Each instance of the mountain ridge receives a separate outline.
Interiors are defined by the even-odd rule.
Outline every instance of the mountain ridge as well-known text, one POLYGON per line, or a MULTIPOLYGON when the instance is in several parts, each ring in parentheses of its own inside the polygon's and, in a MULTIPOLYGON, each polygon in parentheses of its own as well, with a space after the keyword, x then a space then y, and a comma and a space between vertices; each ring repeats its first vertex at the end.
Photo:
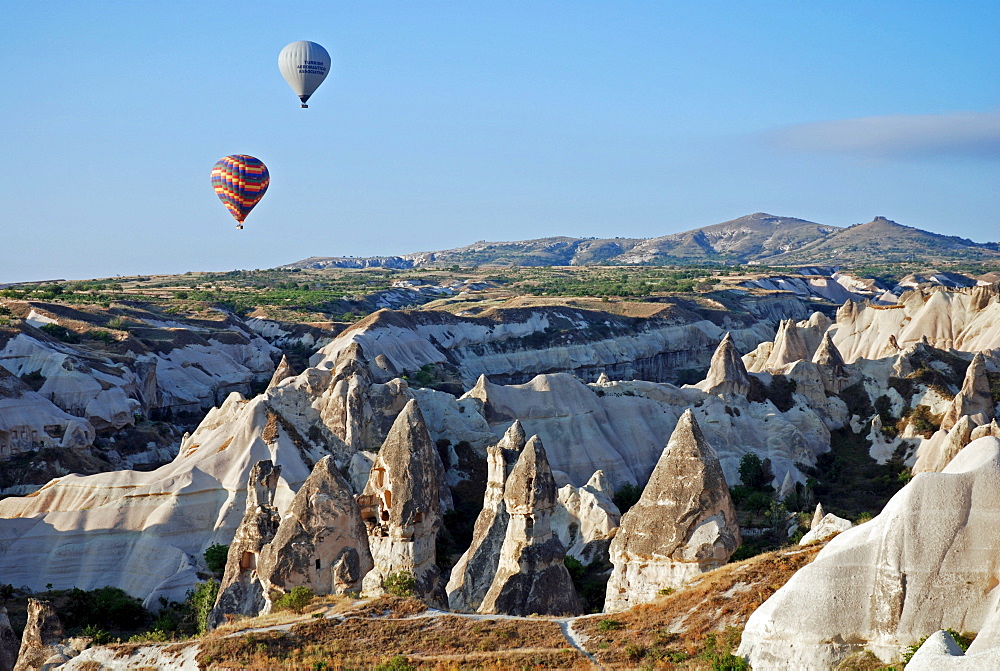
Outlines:
POLYGON ((896 223, 883 216, 877 216, 870 222, 841 227, 758 212, 728 221, 654 238, 580 238, 557 236, 517 241, 481 241, 451 249, 372 257, 310 257, 278 268, 407 268, 444 265, 487 266, 690 265, 704 263, 768 265, 866 265, 893 262, 959 262, 1000 260, 1000 242, 977 243, 964 238, 939 234, 896 223))

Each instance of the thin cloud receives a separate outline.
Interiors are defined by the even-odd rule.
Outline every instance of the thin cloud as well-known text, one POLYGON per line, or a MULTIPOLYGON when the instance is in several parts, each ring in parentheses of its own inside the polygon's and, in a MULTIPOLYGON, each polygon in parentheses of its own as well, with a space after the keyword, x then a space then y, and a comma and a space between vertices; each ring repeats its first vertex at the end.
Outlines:
POLYGON ((891 158, 940 158, 949 157, 1000 160, 1000 111, 966 112, 928 115, 900 115, 867 117, 797 125, 782 128, 768 133, 766 139, 777 146, 798 151, 836 153, 866 157, 891 158))

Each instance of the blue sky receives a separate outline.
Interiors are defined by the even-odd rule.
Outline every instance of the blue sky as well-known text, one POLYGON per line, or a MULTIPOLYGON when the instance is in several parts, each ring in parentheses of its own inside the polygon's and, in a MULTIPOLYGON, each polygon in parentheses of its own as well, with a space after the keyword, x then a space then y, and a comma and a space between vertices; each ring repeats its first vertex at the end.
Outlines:
POLYGON ((956 2, 456 2, 411 0, 395 2, 254 3, 6 2, 0 37, 0 228, 4 251, 0 282, 272 267, 313 255, 381 255, 449 248, 483 239, 512 240, 556 235, 655 237, 762 211, 836 225, 861 223, 881 214, 904 224, 983 241, 1000 238, 1000 2, 956 2), (272 179, 269 191, 239 232, 211 189, 208 175, 217 158, 233 153, 250 153, 267 163, 272 179), (301 38, 322 43, 333 56, 333 72, 303 111, 277 71, 276 56, 284 44, 301 38))

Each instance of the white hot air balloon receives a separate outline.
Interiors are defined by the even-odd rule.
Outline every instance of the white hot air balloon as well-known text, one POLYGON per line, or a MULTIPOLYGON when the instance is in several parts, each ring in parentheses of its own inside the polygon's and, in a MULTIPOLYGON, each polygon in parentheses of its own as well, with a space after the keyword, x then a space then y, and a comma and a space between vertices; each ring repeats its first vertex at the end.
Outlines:
POLYGON ((278 57, 278 63, 281 74, 300 100, 302 108, 307 108, 306 102, 326 78, 330 70, 331 59, 325 48, 315 42, 305 41, 297 41, 289 44, 282 49, 278 57))

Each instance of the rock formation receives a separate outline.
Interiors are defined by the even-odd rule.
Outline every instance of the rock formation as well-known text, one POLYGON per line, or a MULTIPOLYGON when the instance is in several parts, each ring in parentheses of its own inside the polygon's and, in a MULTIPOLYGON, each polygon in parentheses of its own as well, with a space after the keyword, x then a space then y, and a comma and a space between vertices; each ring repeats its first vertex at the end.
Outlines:
POLYGON ((46 447, 78 448, 88 446, 93 442, 95 431, 92 425, 85 420, 66 413, 40 394, 32 390, 17 377, 0 366, 0 459, 4 459, 14 454, 46 447))
POLYGON ((246 508, 243 519, 229 546, 225 570, 216 601, 209 620, 210 627, 215 628, 224 622, 226 615, 256 616, 265 608, 267 592, 262 586, 258 576, 258 565, 262 549, 272 540, 278 529, 280 516, 273 504, 281 468, 275 467, 269 459, 256 463, 251 469, 248 482, 246 508))
POLYGON ((819 346, 811 359, 819 368, 825 390, 831 394, 839 394, 847 384, 845 368, 845 363, 842 356, 834 343, 830 332, 826 330, 819 346))
POLYGON ((574 614, 580 612, 577 596, 564 562, 566 548, 552 532, 550 521, 556 498, 555 484, 541 441, 534 435, 522 450, 504 486, 504 502, 509 519, 494 578, 479 608, 479 612, 517 615, 544 614, 574 614))
POLYGON ((257 571, 267 596, 275 592, 287 592, 299 585, 307 586, 316 594, 340 594, 359 589, 363 578, 373 567, 365 526, 362 521, 360 509, 347 482, 336 468, 331 457, 327 456, 320 460, 295 496, 272 541, 261 550, 257 571))
POLYGON ((496 574, 501 551, 506 535, 509 517, 504 499, 504 489, 506 481, 526 444, 526 437, 520 422, 515 420, 498 443, 487 449, 487 480, 483 507, 476 520, 471 544, 452 569, 451 575, 446 587, 449 607, 456 611, 474 612, 479 608, 496 574))
POLYGON ((20 644, 11 626, 6 607, 0 606, 0 671, 12 671, 16 663, 18 655, 20 644))
POLYGON ((892 498, 877 518, 839 534, 806 566, 749 617, 739 651, 756 668, 781 669, 828 669, 853 653, 867 648, 886 662, 893 660, 902 648, 940 629, 951 627, 965 631, 981 631, 996 609, 996 576, 1000 574, 1000 520, 996 503, 1000 498, 1000 439, 985 436, 966 446, 941 473, 921 472, 892 498))
POLYGON ((62 645, 64 630, 52 604, 48 601, 29 599, 28 604, 27 619, 14 671, 36 671, 42 668, 50 658, 57 656, 62 657, 64 661, 69 658, 69 649, 62 645))
MULTIPOLYGON (((523 384, 538 374, 562 370, 587 380, 596 380, 602 371, 615 380, 675 381, 680 369, 706 367, 725 330, 709 320, 687 311, 682 319, 672 310, 669 315, 635 319, 568 306, 535 306, 528 308, 491 308, 476 316, 455 316, 443 311, 378 311, 345 331, 310 360, 313 366, 328 365, 353 343, 359 343, 369 357, 385 356, 397 371, 415 371, 427 364, 453 364, 464 386, 469 389, 484 372, 494 383, 523 384), (571 329, 580 335, 571 341, 551 339, 545 330, 571 329)), ((731 331, 735 342, 744 352, 772 336, 772 320, 785 317, 806 318, 809 313, 800 300, 792 296, 746 299, 746 309, 755 315, 731 331)))
POLYGON ((873 359, 892 354, 919 342, 925 337, 936 348, 974 352, 995 349, 1000 341, 1000 291, 994 286, 980 286, 969 289, 937 289, 929 291, 909 291, 902 295, 898 305, 891 308, 870 305, 846 304, 838 311, 836 324, 832 328, 834 341, 845 359, 849 363, 861 358, 873 359), (885 351, 887 341, 894 345, 894 351, 885 351))
POLYGON ((197 560, 210 544, 230 544, 244 514, 245 490, 253 464, 266 459, 282 467, 274 501, 279 510, 291 503, 293 491, 306 479, 315 460, 335 450, 343 454, 343 445, 328 433, 314 444, 306 438, 309 426, 318 426, 318 413, 304 402, 302 413, 282 410, 289 402, 273 395, 295 395, 301 393, 286 383, 248 402, 235 392, 221 407, 211 410, 196 430, 182 442, 180 452, 172 462, 150 472, 119 471, 87 476, 68 475, 52 481, 31 497, 0 499, 0 567, 5 581, 42 590, 48 582, 58 589, 92 589, 109 585, 119 587, 153 605, 160 596, 179 601, 199 581, 197 560))
POLYGON ((705 379, 696 386, 707 394, 726 396, 732 395, 745 396, 750 389, 750 380, 741 357, 734 344, 730 333, 726 333, 712 357, 708 373, 705 379))
POLYGON ((370 595, 384 593, 384 580, 393 573, 408 572, 415 578, 417 595, 437 603, 445 603, 445 596, 436 562, 436 536, 441 524, 441 491, 444 481, 444 468, 437 450, 432 442, 416 400, 411 400, 397 417, 377 456, 363 494, 359 499, 362 517, 366 526, 374 567, 363 579, 363 594, 370 595))
POLYGON ((780 324, 769 356, 762 369, 767 371, 778 370, 788 364, 803 360, 810 361, 812 353, 798 326, 793 319, 785 319, 780 324))
POLYGON ((611 613, 653 600, 661 589, 678 587, 699 574, 724 564, 740 544, 741 538, 727 484, 715 452, 705 439, 691 409, 684 412, 662 454, 639 501, 623 516, 621 526, 611 545, 611 558, 614 568, 607 590, 605 610, 611 613))
POLYGON ((288 360, 286 355, 283 354, 279 363, 272 376, 268 385, 269 387, 277 385, 282 381, 290 377, 293 377, 295 374, 288 360))
POLYGON ((810 529, 816 528, 825 516, 825 513, 821 503, 818 502, 815 509, 810 525, 810 529))
POLYGON ((813 523, 809 532, 805 534, 799 542, 799 545, 806 545, 810 543, 825 540, 854 526, 850 521, 839 517, 831 513, 826 515, 817 521, 814 514, 813 523))
POLYGON ((986 363, 982 353, 977 353, 969 366, 961 389, 954 399, 952 406, 942 419, 941 428, 947 430, 954 426, 962 417, 968 417, 973 424, 978 425, 989 423, 994 417, 995 403, 992 398, 990 384, 986 374, 986 363))
POLYGON ((558 489, 556 506, 552 516, 551 524, 554 532, 567 548, 566 554, 579 560, 585 565, 598 560, 608 561, 610 543, 620 524, 621 513, 612 500, 612 490, 603 472, 598 470, 584 486, 578 487, 568 484, 558 489))
POLYGON ((967 445, 972 441, 973 424, 968 416, 962 416, 950 430, 940 429, 933 434, 931 438, 921 441, 917 451, 917 458, 911 470, 914 475, 923 472, 941 472, 953 458, 967 445))
MULTIPOLYGON (((669 436, 684 408, 694 406, 699 424, 718 455, 728 480, 736 481, 740 459, 748 450, 771 460, 776 473, 792 471, 794 480, 804 480, 796 464, 815 464, 816 455, 829 449, 830 430, 821 415, 807 408, 796 407, 783 414, 771 402, 751 402, 748 398, 735 396, 724 399, 691 386, 683 387, 639 381, 613 382, 600 386, 584 384, 572 375, 559 373, 538 376, 525 385, 496 385, 483 378, 462 398, 481 400, 482 413, 495 431, 503 431, 515 418, 520 420, 527 435, 538 435, 543 442, 552 470, 566 473, 574 486, 586 483, 596 471, 602 470, 614 491, 627 484, 645 484, 662 453, 665 436, 669 436)), ((816 384, 824 404, 829 403, 817 378, 816 384)))

